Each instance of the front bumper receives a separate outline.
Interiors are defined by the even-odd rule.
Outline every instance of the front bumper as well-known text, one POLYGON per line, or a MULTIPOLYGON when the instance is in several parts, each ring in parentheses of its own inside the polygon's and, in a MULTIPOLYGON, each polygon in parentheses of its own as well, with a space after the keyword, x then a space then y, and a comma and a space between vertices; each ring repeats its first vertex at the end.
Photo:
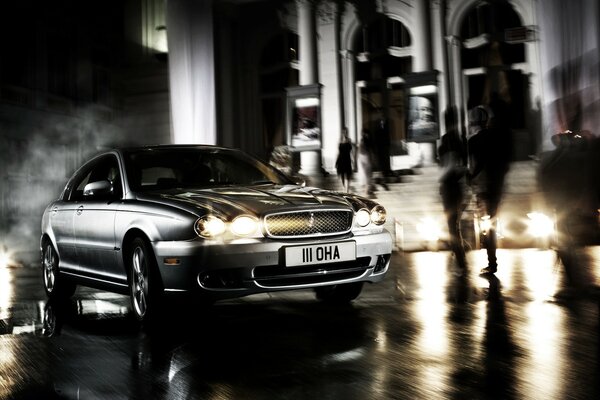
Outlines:
POLYGON ((295 289, 303 289, 335 284, 358 282, 377 282, 383 279, 388 269, 392 250, 392 237, 385 229, 380 232, 363 235, 348 234, 343 237, 293 240, 253 239, 239 239, 223 244, 200 239, 191 241, 161 241, 152 243, 165 292, 199 292, 215 298, 230 298, 265 292, 295 289), (356 259, 352 261, 337 262, 295 267, 285 267, 285 253, 286 246, 299 246, 344 242, 354 242, 356 246, 356 259))

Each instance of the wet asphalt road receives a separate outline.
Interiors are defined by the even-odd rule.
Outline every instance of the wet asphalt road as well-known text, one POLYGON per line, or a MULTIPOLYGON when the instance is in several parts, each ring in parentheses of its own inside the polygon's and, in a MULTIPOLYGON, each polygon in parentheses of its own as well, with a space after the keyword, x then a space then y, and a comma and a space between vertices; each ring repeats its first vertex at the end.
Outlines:
POLYGON ((565 270, 552 250, 499 250, 499 273, 487 280, 477 275, 486 258, 483 250, 469 253, 472 270, 469 276, 456 277, 452 270, 452 258, 448 252, 394 253, 388 277, 380 284, 366 286, 361 297, 350 306, 343 307, 320 304, 309 291, 260 295, 218 303, 201 311, 185 305, 174 305, 159 325, 144 330, 130 319, 128 298, 80 287, 71 302, 59 305, 46 302, 37 268, 0 268, 0 399, 337 399, 600 399, 600 342, 599 315, 600 247, 580 249, 573 264, 571 288, 566 289, 565 270))

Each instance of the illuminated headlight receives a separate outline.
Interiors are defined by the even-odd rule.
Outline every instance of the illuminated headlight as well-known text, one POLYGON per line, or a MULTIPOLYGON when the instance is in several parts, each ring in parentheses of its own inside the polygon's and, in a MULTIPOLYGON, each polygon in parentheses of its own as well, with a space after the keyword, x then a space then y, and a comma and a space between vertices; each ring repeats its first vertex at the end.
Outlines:
POLYGON ((372 222, 377 225, 381 225, 385 223, 386 219, 386 211, 384 207, 380 205, 376 205, 371 211, 371 215, 370 216, 371 222, 372 222))
POLYGON ((364 209, 361 209, 356 212, 356 222, 359 226, 363 227, 367 226, 370 222, 371 220, 371 216, 368 210, 364 209))
POLYGON ((224 221, 219 218, 214 216, 208 215, 198 219, 195 226, 196 233, 201 236, 207 238, 211 238, 219 235, 224 233, 226 227, 224 221))
POLYGON ((244 236, 249 235, 255 232, 258 228, 258 221, 255 217, 247 215, 241 215, 234 219, 232 223, 230 228, 232 232, 236 235, 240 236, 244 236))
POLYGON ((529 221, 529 231, 531 235, 538 238, 550 236, 554 230, 554 223, 552 219, 544 214, 539 212, 532 212, 527 214, 529 221))

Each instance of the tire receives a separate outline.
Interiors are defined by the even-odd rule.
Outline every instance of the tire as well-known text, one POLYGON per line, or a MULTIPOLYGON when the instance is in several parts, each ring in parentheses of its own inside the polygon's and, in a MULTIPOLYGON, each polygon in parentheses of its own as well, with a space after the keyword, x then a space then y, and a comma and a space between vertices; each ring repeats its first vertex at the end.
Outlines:
POLYGON ((356 283, 341 284, 316 288, 315 291, 317 299, 325 302, 339 304, 346 304, 357 298, 360 294, 362 290, 363 282, 354 282, 356 283))
POLYGON ((59 265, 60 261, 58 255, 50 241, 46 241, 43 246, 42 251, 42 275, 44 287, 47 296, 52 299, 66 299, 72 296, 76 289, 76 284, 73 282, 65 278, 60 272, 59 265))
POLYGON ((128 267, 129 275, 129 288, 132 311, 136 320, 142 322, 147 322, 151 320, 156 316, 162 292, 162 286, 153 252, 146 240, 138 237, 133 240, 129 246, 129 250, 126 256, 126 263, 128 267))

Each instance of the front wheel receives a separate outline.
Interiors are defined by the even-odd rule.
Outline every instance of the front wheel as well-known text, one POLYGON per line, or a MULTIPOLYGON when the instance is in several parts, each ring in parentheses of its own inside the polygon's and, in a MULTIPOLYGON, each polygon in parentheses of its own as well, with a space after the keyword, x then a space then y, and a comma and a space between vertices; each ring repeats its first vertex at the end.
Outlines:
POLYGON ((42 249, 42 271, 44 288, 47 296, 52 299, 65 299, 71 297, 74 293, 76 289, 76 285, 71 281, 67 280, 64 276, 60 274, 59 267, 59 258, 52 244, 48 241, 44 245, 42 249))
POLYGON ((131 305, 136 319, 141 322, 149 320, 155 313, 158 306, 160 294, 162 290, 155 260, 153 254, 146 241, 140 238, 136 238, 132 242, 127 256, 127 260, 129 268, 130 280, 129 279, 131 305))
POLYGON ((363 282, 356 282, 352 283, 335 285, 316 288, 315 291, 317 299, 327 302, 339 304, 345 304, 354 300, 360 295, 363 286, 363 282))

